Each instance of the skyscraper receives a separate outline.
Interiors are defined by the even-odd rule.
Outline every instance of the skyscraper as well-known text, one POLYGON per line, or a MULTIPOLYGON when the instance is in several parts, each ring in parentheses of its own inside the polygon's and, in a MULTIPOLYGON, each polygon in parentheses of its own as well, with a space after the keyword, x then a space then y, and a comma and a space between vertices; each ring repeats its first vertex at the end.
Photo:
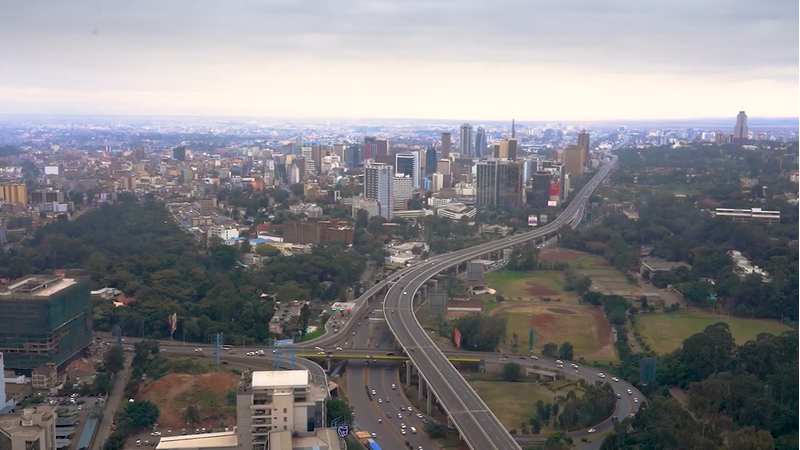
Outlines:
POLYGON ((377 201, 379 207, 380 215, 388 220, 392 217, 393 194, 392 196, 394 173, 393 166, 379 163, 369 163, 365 166, 364 183, 364 197, 368 199, 377 201))
POLYGON ((511 138, 509 139, 504 139, 498 143, 495 144, 494 151, 494 158, 513 160, 516 160, 518 156, 518 140, 515 138, 511 138))
POLYGON ((437 152, 434 146, 432 146, 426 151, 425 158, 425 171, 426 175, 430 176, 431 174, 436 172, 437 168, 437 161, 438 159, 437 152))
POLYGON ((471 125, 466 123, 460 126, 460 156, 464 158, 472 158, 474 155, 473 129, 471 125))
POLYGON ((749 138, 749 131, 747 122, 748 118, 745 112, 743 110, 738 113, 734 130, 733 137, 733 144, 743 144, 747 142, 749 138))
POLYGON ((487 141, 485 129, 481 127, 478 127, 475 136, 475 147, 474 149, 475 153, 475 157, 480 158, 484 157, 487 150, 487 141))
POLYGON ((344 158, 346 165, 350 168, 356 168, 362 164, 362 160, 360 157, 360 149, 358 144, 351 144, 345 149, 344 154, 344 158))
POLYGON ((364 144, 363 159, 367 160, 368 159, 373 159, 377 156, 378 152, 378 139, 373 136, 366 136, 365 139, 364 144))
POLYGON ((452 141, 451 133, 447 132, 441 133, 441 148, 440 150, 442 158, 448 158, 450 153, 451 147, 451 139, 452 141))
POLYGON ((578 145, 569 145, 564 150, 565 171, 576 178, 580 178, 583 174, 584 160, 584 153, 585 149, 578 145))
POLYGON ((578 134, 578 146, 582 148, 584 153, 583 158, 584 164, 588 163, 590 159, 590 141, 588 132, 584 129, 578 134))
POLYGON ((513 209, 521 206, 524 190, 524 185, 522 180, 523 172, 521 164, 512 161, 493 159, 479 162, 477 166, 476 191, 476 205, 484 208, 513 209))
POLYGON ((387 156, 389 153, 389 143, 387 139, 383 138, 375 139, 376 149, 376 156, 387 156))
POLYGON ((395 166, 397 175, 404 175, 410 177, 413 182, 414 189, 419 189, 421 184, 420 169, 420 156, 418 152, 405 152, 399 153, 395 156, 395 166))

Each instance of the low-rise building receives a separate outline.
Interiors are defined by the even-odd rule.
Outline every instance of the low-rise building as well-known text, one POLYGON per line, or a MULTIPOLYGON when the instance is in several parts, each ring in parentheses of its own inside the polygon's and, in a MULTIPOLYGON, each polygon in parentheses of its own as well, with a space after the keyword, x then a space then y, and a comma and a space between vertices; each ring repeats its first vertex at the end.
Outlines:
POLYGON ((691 271, 691 265, 681 262, 673 262, 653 257, 644 257, 640 259, 640 275, 647 273, 651 274, 660 271, 669 271, 681 267, 685 267, 691 271))
POLYGON ((713 217, 718 217, 725 218, 734 222, 743 223, 748 223, 752 221, 760 221, 765 222, 768 224, 779 224, 781 219, 780 211, 763 210, 760 208, 742 209, 721 208, 716 208, 713 213, 713 217))
POLYGON ((21 412, 0 415, 0 449, 5 450, 56 450, 56 434, 55 425, 56 415, 52 406, 45 405, 39 405, 26 408, 21 412))
POLYGON ((732 250, 728 252, 728 253, 735 265, 734 272, 742 278, 743 278, 751 274, 761 275, 762 281, 767 282, 771 281, 770 274, 758 266, 751 263, 748 258, 743 255, 740 251, 732 250))
POLYGON ((437 208, 436 209, 436 214, 441 217, 447 218, 454 221, 459 221, 464 218, 472 219, 476 216, 477 212, 476 208, 464 205, 463 203, 449 203, 437 208))
POLYGON ((52 363, 45 363, 32 371, 32 387, 35 389, 50 390, 58 385, 57 368, 56 364, 52 363))

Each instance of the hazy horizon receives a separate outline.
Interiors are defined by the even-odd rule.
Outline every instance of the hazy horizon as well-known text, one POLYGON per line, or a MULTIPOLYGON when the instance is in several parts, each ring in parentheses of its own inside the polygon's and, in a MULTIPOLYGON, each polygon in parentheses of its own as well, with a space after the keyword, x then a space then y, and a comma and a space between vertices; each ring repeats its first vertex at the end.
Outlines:
POLYGON ((0 30, 0 38, 14 44, 0 48, 0 114, 203 116, 325 118, 344 120, 351 118, 427 120, 542 121, 582 122, 691 120, 734 117, 741 108, 751 117, 792 118, 798 116, 798 3, 775 0, 758 3, 736 0, 724 4, 683 0, 645 5, 631 0, 610 0, 599 4, 568 0, 539 2, 464 0, 379 0, 235 1, 185 0, 114 3, 9 0, 2 8, 7 22, 0 30))

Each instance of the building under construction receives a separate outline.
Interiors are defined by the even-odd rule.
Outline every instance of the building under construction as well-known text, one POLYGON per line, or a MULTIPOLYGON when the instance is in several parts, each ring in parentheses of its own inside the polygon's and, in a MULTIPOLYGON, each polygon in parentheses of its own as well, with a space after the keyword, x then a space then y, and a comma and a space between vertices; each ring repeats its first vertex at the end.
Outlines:
POLYGON ((31 370, 47 363, 54 363, 59 366, 66 362, 89 345, 92 339, 91 306, 89 280, 66 278, 62 275, 36 275, 15 281, 0 288, 0 353, 4 354, 6 367, 21 370, 31 370))

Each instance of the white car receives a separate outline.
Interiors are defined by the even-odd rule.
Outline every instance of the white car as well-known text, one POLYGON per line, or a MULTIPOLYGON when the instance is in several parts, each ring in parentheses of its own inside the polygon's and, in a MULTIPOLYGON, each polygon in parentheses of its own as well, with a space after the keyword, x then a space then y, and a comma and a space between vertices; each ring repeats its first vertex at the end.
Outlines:
POLYGON ((379 398, 378 401, 378 403, 382 403, 382 399, 379 398))
POLYGON ((339 351, 343 351, 343 348, 341 347, 336 347, 336 350, 339 351))
POLYGON ((406 430, 404 429, 401 430, 401 435, 406 435, 406 430))
POLYGON ((619 382, 619 379, 616 377, 612 377, 612 381, 617 382, 619 382))
POLYGON ((393 385, 392 383, 391 387, 394 391, 396 389, 396 385, 394 383, 393 385))
POLYGON ((634 396, 634 403, 639 403, 639 402, 638 398, 635 398, 634 396))
POLYGON ((556 363, 559 364, 563 364, 563 361, 560 360, 556 360, 556 363))
POLYGON ((627 393, 630 395, 632 395, 632 391, 631 389, 627 389, 627 393))
POLYGON ((371 392, 372 395, 376 395, 376 390, 373 389, 371 392))
POLYGON ((405 423, 401 423, 401 429, 406 429, 407 427, 405 423))
POLYGON ((605 378, 605 375, 602 373, 598 373, 597 376, 601 378, 605 378))
POLYGON ((592 428, 591 427, 588 431, 588 433, 592 433, 596 432, 596 429, 592 428))

